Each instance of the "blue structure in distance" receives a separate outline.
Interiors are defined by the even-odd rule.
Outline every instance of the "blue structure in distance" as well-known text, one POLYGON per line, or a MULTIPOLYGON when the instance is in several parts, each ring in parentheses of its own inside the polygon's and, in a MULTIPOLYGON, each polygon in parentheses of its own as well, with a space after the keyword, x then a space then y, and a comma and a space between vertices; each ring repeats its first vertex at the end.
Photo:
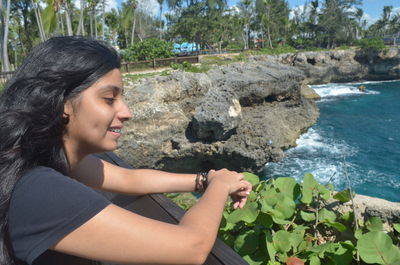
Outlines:
POLYGON ((200 51, 200 45, 197 46, 196 43, 192 42, 194 43, 182 42, 184 43, 174 43, 172 52, 179 56, 189 55, 197 53, 197 51, 201 52, 200 51), (198 50, 197 49, 198 47, 198 50))

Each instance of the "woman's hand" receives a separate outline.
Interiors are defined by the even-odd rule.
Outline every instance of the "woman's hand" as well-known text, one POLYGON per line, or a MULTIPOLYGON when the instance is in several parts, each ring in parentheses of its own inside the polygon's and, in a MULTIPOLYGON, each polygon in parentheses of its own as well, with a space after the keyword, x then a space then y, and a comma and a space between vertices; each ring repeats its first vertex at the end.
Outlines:
POLYGON ((244 175, 236 172, 225 169, 223 169, 216 171, 211 169, 208 174, 210 184, 214 181, 220 181, 226 184, 233 202, 233 208, 235 209, 239 208, 243 208, 252 189, 252 185, 244 179, 244 175))

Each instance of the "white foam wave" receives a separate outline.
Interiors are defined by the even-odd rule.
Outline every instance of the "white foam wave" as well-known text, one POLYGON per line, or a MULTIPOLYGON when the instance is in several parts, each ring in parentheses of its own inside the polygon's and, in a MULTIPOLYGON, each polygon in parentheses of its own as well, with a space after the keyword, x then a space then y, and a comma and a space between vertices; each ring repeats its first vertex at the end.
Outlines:
POLYGON ((303 134, 296 142, 297 146, 287 151, 288 155, 292 153, 297 153, 301 152, 302 153, 306 152, 312 154, 318 152, 328 153, 332 155, 342 154, 346 154, 348 156, 354 155, 357 151, 356 148, 352 147, 343 141, 334 140, 327 138, 322 137, 319 132, 313 128, 310 128, 307 133, 303 134))
POLYGON ((384 83, 399 82, 400 80, 386 80, 384 81, 365 81, 361 82, 347 83, 344 84, 348 85, 358 85, 375 84, 384 83))
POLYGON ((373 94, 379 94, 379 92, 370 90, 360 91, 359 87, 354 85, 355 84, 324 84, 326 85, 322 85, 312 86, 312 87, 321 97, 322 98, 328 98, 344 96, 358 95, 373 94))
MULTIPOLYGON (((337 187, 344 187, 346 183, 345 180, 345 170, 343 166, 343 156, 347 157, 355 155, 358 151, 357 148, 351 146, 344 142, 323 137, 315 128, 310 128, 308 132, 302 135, 297 141, 297 146, 285 152, 285 159, 277 163, 270 163, 266 165, 265 171, 267 175, 278 176, 294 176, 298 181, 302 181, 304 173, 312 173, 319 182, 324 183, 328 183, 329 179, 337 187), (331 180, 331 179, 334 174, 336 176, 331 180)), ((347 170, 352 172, 356 171, 350 163, 347 163, 347 170)))

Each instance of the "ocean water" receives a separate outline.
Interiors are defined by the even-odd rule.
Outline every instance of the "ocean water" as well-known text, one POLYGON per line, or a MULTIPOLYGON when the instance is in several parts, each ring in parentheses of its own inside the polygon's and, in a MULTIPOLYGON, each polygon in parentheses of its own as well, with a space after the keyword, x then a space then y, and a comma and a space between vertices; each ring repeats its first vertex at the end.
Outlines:
POLYGON ((312 87, 323 98, 317 103, 320 109, 320 117, 317 123, 297 140, 297 147, 285 151, 285 159, 278 163, 268 163, 265 168, 266 176, 292 176, 301 181, 305 172, 310 172, 322 183, 332 182, 337 190, 341 190, 351 186, 356 193, 377 197, 396 202, 400 202, 400 81, 391 81, 389 82, 372 82, 316 85, 312 87), (363 84, 366 88, 366 92, 360 92, 358 87, 363 84))

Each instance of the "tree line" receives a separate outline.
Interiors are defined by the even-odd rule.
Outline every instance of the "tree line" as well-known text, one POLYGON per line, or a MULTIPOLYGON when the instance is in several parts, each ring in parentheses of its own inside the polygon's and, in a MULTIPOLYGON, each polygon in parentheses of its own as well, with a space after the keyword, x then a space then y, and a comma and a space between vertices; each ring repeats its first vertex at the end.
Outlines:
POLYGON ((157 0, 159 7, 157 14, 149 13, 150 1, 140 0, 125 0, 118 8, 108 9, 108 0, 0 0, 0 47, 2 71, 8 71, 18 66, 26 54, 36 45, 53 36, 66 35, 76 35, 89 36, 107 41, 123 50, 147 39, 158 39, 170 42, 196 42, 202 49, 233 48, 248 49, 255 46, 272 49, 281 45, 289 45, 298 49, 311 48, 333 48, 345 45, 351 45, 363 38, 382 38, 389 35, 400 37, 400 12, 394 13, 393 6, 384 6, 380 18, 371 25, 363 18, 362 0, 307 0, 302 8, 290 9, 287 0, 239 0, 235 6, 228 6, 227 0, 157 0), (162 9, 165 4, 167 11, 162 9))

